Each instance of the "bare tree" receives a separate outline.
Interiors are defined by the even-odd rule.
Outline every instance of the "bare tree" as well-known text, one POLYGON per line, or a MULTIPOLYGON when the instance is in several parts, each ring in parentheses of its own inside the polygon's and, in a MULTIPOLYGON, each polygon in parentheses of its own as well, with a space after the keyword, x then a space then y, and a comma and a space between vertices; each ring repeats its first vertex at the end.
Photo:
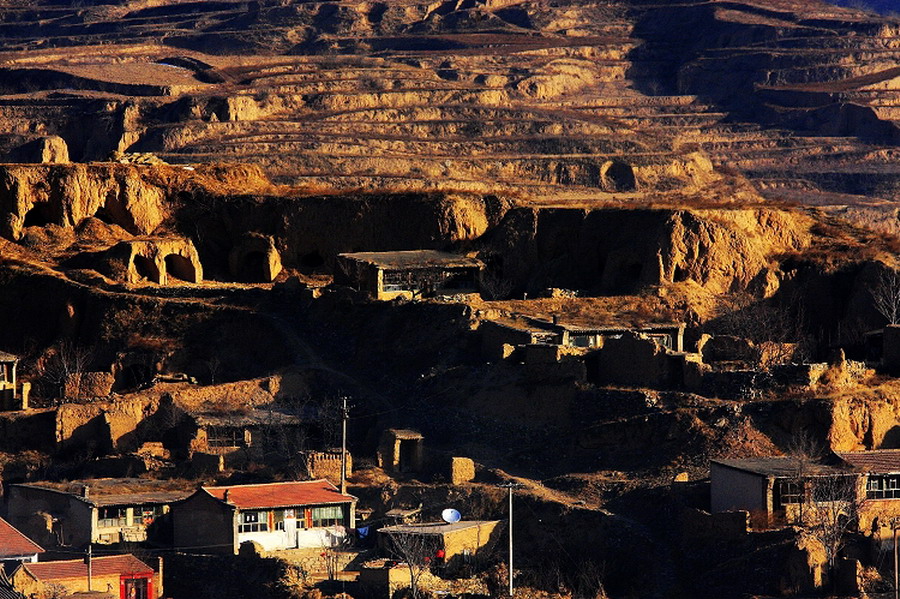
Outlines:
POLYGON ((837 557, 847 542, 849 533, 857 526, 860 511, 865 502, 865 497, 860 492, 859 476, 855 474, 841 474, 839 475, 818 476, 811 479, 811 490, 810 499, 803 524, 805 532, 822 544, 826 553, 830 577, 832 581, 837 557))
MULTIPOLYGON (((809 351, 810 339, 803 327, 805 317, 802 303, 796 297, 786 304, 777 304, 770 300, 759 301, 750 294, 734 294, 723 299, 719 306, 720 316, 710 325, 710 331, 715 334, 733 335, 746 338, 760 345, 793 343, 797 346, 788 354, 773 357, 772 363, 786 362, 790 359, 806 358, 809 351)), ((775 347, 768 348, 771 355, 775 347)))
POLYGON ((66 398, 66 384, 72 375, 79 375, 86 371, 93 357, 90 349, 80 346, 76 346, 68 341, 63 341, 49 358, 44 366, 41 381, 45 387, 45 393, 50 393, 59 398, 66 398))
MULTIPOLYGON (((803 430, 792 437, 787 449, 787 454, 793 461, 794 476, 792 482, 798 489, 803 490, 812 473, 814 465, 822 458, 824 452, 823 448, 808 431, 803 430)), ((802 498, 798 505, 800 522, 804 519, 805 498, 802 498)))
POLYGON ((874 287, 870 290, 876 310, 888 320, 888 324, 900 324, 900 273, 892 269, 886 269, 880 273, 878 281, 874 287))
POLYGON ((387 535, 388 541, 387 546, 390 553, 399 561, 403 562, 408 569, 410 586, 409 586, 411 598, 416 599, 420 598, 419 582, 423 574, 428 570, 432 558, 435 554, 437 547, 434 539, 427 535, 406 533, 397 531, 389 531, 381 533, 387 535))

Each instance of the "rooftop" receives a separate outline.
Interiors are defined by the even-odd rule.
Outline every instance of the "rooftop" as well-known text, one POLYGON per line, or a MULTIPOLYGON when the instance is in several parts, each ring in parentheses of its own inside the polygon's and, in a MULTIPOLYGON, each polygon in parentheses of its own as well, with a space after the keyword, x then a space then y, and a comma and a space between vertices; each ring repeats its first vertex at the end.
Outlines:
POLYGON ((273 483, 211 487, 202 487, 202 490, 216 498, 240 509, 262 509, 308 505, 336 504, 356 501, 356 497, 348 494, 341 494, 338 488, 327 480, 321 479, 310 481, 293 481, 273 483), (225 497, 226 491, 228 495, 227 503, 225 497))
POLYGON ((196 484, 189 481, 140 479, 130 478, 110 478, 108 479, 92 479, 59 483, 47 482, 26 483, 13 485, 19 487, 47 490, 70 495, 86 503, 97 506, 155 504, 167 504, 186 498, 196 489, 196 484), (83 490, 87 487, 87 498, 83 490))
POLYGON ((421 534, 444 534, 482 526, 488 524, 494 524, 500 521, 476 521, 460 521, 453 523, 440 522, 404 524, 389 526, 379 529, 380 533, 421 534))
POLYGON ((383 269, 401 269, 439 267, 447 268, 478 267, 482 265, 479 260, 455 254, 432 250, 415 250, 411 251, 373 252, 348 253, 340 254, 341 258, 363 262, 371 263, 383 269))
POLYGON ((254 409, 246 412, 228 413, 203 413, 195 414, 194 418, 198 425, 203 426, 223 427, 236 426, 248 426, 268 424, 298 424, 302 421, 298 416, 270 410, 254 409))
POLYGON ((38 553, 43 553, 44 549, 37 544, 11 525, 5 519, 0 518, 0 559, 30 555, 38 553))
POLYGON ((19 359, 19 357, 15 355, 6 352, 0 351, 0 362, 17 362, 19 359))
POLYGON ((837 453, 838 457, 853 467, 866 472, 881 473, 900 473, 900 449, 884 449, 880 450, 875 450, 841 453, 837 453))
POLYGON ((797 476, 799 469, 803 468, 807 476, 818 476, 832 474, 848 473, 850 469, 815 463, 804 464, 796 458, 785 456, 773 456, 771 457, 761 457, 737 459, 715 459, 710 462, 732 468, 765 476, 786 477, 797 476))
MULTIPOLYGON (((24 568, 37 579, 41 581, 48 581, 87 577, 87 565, 84 559, 53 561, 23 564, 22 568, 24 568)), ((97 557, 92 558, 92 576, 103 576, 127 574, 152 573, 152 568, 131 554, 111 556, 97 557)))

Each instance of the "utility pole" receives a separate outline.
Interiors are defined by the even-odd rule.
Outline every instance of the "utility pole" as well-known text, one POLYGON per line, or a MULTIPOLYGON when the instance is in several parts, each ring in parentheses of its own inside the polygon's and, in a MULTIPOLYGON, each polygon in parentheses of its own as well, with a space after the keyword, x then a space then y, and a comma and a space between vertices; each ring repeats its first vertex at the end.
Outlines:
POLYGON ((347 491, 346 485, 347 471, 347 461, 346 457, 347 449, 347 424, 349 413, 348 415, 347 396, 342 396, 342 438, 341 469, 340 492, 345 495, 347 491))
POLYGON ((93 591, 92 590, 92 544, 89 542, 87 550, 87 587, 89 592, 93 591))
POLYGON ((508 590, 510 598, 514 596, 514 555, 513 532, 513 490, 522 486, 521 484, 513 482, 508 482, 498 485, 502 488, 508 488, 508 542, 509 546, 508 567, 508 590))

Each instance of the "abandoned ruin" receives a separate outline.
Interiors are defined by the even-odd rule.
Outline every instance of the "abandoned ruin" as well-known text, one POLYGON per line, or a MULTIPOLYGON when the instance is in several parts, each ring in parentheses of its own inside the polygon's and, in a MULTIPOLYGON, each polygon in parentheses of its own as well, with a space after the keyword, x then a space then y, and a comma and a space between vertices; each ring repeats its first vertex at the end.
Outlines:
POLYGON ((275 599, 468 597, 537 599, 894 597, 900 495, 900 24, 894 3, 876 0, 603 0, 420 2, 2 0, 0 21, 0 597, 12 599, 275 599))

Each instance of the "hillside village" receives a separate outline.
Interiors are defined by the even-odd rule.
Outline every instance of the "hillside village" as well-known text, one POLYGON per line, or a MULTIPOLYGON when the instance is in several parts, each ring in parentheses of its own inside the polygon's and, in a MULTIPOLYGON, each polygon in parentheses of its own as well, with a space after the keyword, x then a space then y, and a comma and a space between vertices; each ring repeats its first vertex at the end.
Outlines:
POLYGON ((900 517, 900 239, 897 167, 900 20, 814 0, 527 0, 421 2, 100 0, 0 3, 0 592, 4 599, 400 598, 513 596, 527 599, 846 597, 894 597, 900 517))

